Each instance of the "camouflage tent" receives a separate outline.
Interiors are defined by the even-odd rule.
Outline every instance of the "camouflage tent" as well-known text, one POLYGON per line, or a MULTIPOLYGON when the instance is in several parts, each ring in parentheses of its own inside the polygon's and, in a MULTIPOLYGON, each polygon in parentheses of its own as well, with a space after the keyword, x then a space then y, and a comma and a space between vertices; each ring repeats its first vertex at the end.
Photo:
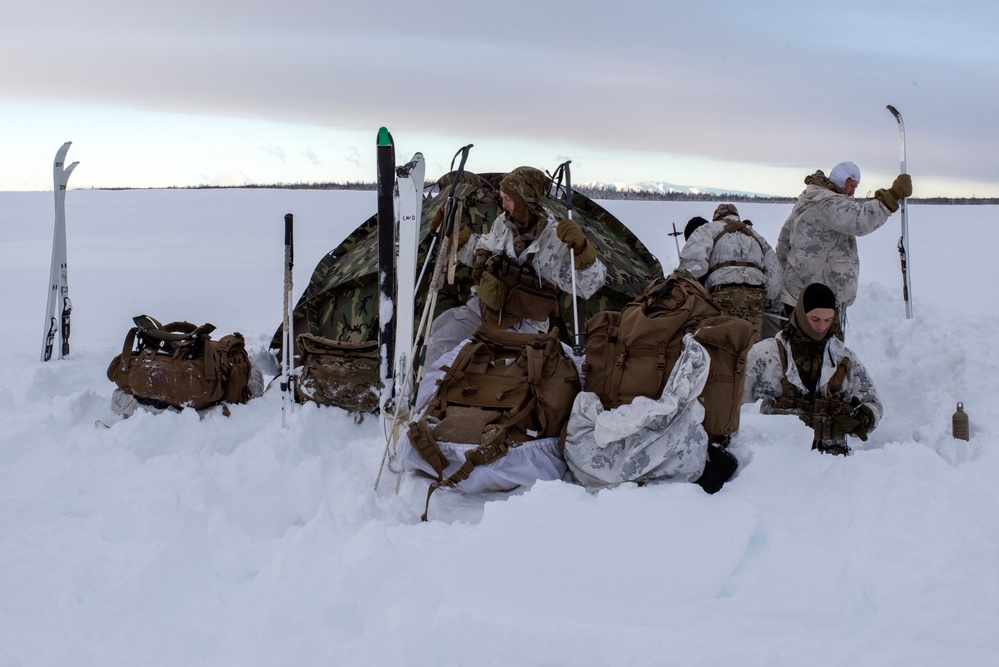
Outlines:
MULTIPOLYGON (((375 213, 318 263, 310 281, 294 310, 294 338, 306 333, 343 343, 364 343, 378 339, 378 221, 375 213)), ((659 262, 629 229, 603 208, 575 191, 572 199, 573 219, 581 226, 607 268, 607 282, 590 300, 580 302, 580 327, 593 314, 605 310, 622 310, 627 303, 640 294, 652 279, 662 277, 662 269, 659 262)), ((461 201, 462 221, 476 232, 484 232, 500 212, 498 185, 506 173, 475 174, 465 171, 455 190, 455 198, 461 201)), ((432 240, 432 222, 442 214, 454 176, 453 172, 441 178, 424 195, 417 267, 422 267, 432 240)), ((454 285, 445 285, 438 299, 435 315, 468 299, 473 284, 470 267, 458 265, 454 285)), ((574 338, 571 296, 562 294, 559 307, 551 317, 568 343, 574 338)), ((549 180, 549 198, 545 203, 557 217, 566 215, 565 192, 560 183, 549 180)), ((426 298, 432 271, 432 266, 425 271, 417 290, 415 317, 418 323, 426 298)), ((280 355, 281 331, 279 327, 271 344, 271 350, 280 355)))

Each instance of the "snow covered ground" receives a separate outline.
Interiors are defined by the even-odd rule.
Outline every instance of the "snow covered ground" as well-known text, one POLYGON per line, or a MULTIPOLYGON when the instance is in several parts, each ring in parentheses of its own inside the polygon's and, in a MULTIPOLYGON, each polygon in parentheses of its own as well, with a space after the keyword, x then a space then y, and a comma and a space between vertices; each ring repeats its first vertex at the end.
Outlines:
MULTIPOLYGON (((858 352, 877 382, 886 408, 880 428, 848 459, 810 452, 811 433, 793 417, 763 416, 747 405, 732 449, 742 464, 738 476, 714 497, 687 483, 589 493, 557 481, 508 496, 471 497, 440 491, 433 498, 431 523, 419 523, 427 482, 410 477, 372 489, 384 441, 378 419, 357 423, 341 410, 303 406, 281 427, 281 399, 275 391, 222 415, 145 414, 115 423, 105 371, 136 315, 215 323, 220 334, 240 330, 260 352, 281 322, 284 213, 296 217, 296 292, 300 292, 319 258, 376 209, 374 192, 253 190, 69 191, 67 198, 70 293, 74 304, 71 358, 42 364, 39 360, 52 230, 52 192, 0 194, 0 666, 439 665, 992 665, 999 653, 999 358, 994 347, 999 326, 992 263, 999 236, 996 207, 909 207, 915 319, 905 320, 897 256, 898 216, 861 242, 861 294, 850 313, 847 344, 858 352), (949 418, 960 400, 971 416, 971 442, 951 439, 949 418)), ((710 216, 714 203, 605 202, 671 269, 677 258, 668 230, 696 214, 710 216)), ((741 210, 773 244, 789 205, 740 205, 741 210)))

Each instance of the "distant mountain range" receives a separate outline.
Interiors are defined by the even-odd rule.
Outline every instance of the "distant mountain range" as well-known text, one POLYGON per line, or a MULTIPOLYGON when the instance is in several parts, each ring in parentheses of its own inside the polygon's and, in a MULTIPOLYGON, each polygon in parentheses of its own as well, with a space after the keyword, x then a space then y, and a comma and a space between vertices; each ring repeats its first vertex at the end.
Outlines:
POLYGON ((657 195, 668 195, 672 194, 697 196, 734 195, 745 197, 772 197, 772 195, 733 190, 727 190, 709 187, 680 185, 659 181, 604 182, 600 181, 592 181, 576 184, 576 188, 599 193, 645 193, 657 195))

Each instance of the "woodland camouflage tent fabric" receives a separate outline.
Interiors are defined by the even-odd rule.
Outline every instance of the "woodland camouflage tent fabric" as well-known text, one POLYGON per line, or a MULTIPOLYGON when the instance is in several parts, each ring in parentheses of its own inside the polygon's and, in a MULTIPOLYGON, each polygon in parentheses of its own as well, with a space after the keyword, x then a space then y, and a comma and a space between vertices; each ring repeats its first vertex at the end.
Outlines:
MULTIPOLYGON (((318 263, 310 281, 294 310, 294 339, 304 332, 343 343, 378 341, 378 221, 375 213, 318 263)), ((607 269, 606 284, 590 299, 582 304, 579 316, 581 328, 591 315, 604 310, 622 310, 627 303, 642 293, 650 280, 663 277, 660 263, 628 228, 607 211, 583 195, 573 192, 573 218, 585 232, 607 269)), ((506 173, 473 174, 465 170, 454 195, 462 204, 462 221, 476 232, 485 232, 500 211, 499 184, 506 173)), ((424 195, 417 267, 422 267, 432 239, 430 224, 445 206, 454 172, 443 177, 424 195)), ((438 299, 435 316, 468 299, 472 283, 471 268, 458 264, 454 285, 445 285, 438 299)), ((551 317, 566 342, 571 344, 574 336, 570 295, 561 295, 560 306, 551 317)), ((558 218, 566 215, 564 187, 549 179, 549 196, 544 203, 558 218)), ((418 323, 425 302, 433 266, 426 270, 417 290, 415 317, 418 323)), ((281 331, 279 326, 271 343, 271 350, 281 357, 281 331)))

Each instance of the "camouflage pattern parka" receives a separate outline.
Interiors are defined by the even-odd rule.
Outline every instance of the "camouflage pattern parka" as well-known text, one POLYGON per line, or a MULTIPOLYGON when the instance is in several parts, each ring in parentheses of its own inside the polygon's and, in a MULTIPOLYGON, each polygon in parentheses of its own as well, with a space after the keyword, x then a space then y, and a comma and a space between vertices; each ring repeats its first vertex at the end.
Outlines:
MULTIPOLYGON (((458 260, 468 266, 474 266, 476 250, 486 250, 493 256, 504 255, 521 266, 528 262, 530 255, 534 255, 531 265, 541 279, 554 285, 564 292, 571 293, 573 267, 568 246, 559 239, 556 232, 557 220, 551 212, 546 210, 547 222, 532 242, 519 255, 514 248, 516 224, 505 211, 494 220, 488 234, 471 234, 470 239, 458 250, 458 260)), ((576 272, 576 287, 579 296, 587 300, 605 283, 607 269, 598 257, 591 265, 576 272)))
POLYGON ((820 170, 804 180, 808 185, 799 197, 781 231, 776 248, 776 254, 783 270, 783 282, 780 294, 780 301, 793 308, 801 289, 812 283, 822 283, 829 286, 836 295, 837 303, 844 308, 854 303, 857 294, 859 273, 859 260, 856 237, 869 234, 881 227, 892 214, 879 199, 856 199, 841 192, 820 170))
MULTIPOLYGON (((783 394, 781 380, 784 375, 777 345, 785 348, 787 362, 786 379, 804 395, 810 394, 801 378, 790 347, 781 331, 775 338, 765 339, 755 344, 748 353, 746 363, 746 374, 742 403, 751 403, 762 399, 761 412, 767 412, 767 404, 771 405, 783 394)), ((874 417, 874 422, 868 432, 873 431, 883 415, 883 408, 872 379, 859 359, 843 342, 834 336, 829 336, 824 349, 821 370, 815 392, 819 397, 830 398, 828 384, 841 360, 845 357, 850 361, 850 367, 840 391, 833 397, 848 403, 855 398, 863 405, 870 409, 874 417)))
POLYGON ((766 302, 774 302, 779 295, 782 283, 782 270, 776 254, 767 241, 750 226, 746 228, 752 236, 737 232, 723 233, 728 222, 739 222, 739 216, 732 214, 719 220, 702 225, 691 234, 679 256, 679 268, 688 270, 694 277, 701 279, 708 290, 718 285, 737 284, 764 286, 766 302), (721 266, 711 272, 710 268, 727 262, 751 263, 756 266, 721 266))

